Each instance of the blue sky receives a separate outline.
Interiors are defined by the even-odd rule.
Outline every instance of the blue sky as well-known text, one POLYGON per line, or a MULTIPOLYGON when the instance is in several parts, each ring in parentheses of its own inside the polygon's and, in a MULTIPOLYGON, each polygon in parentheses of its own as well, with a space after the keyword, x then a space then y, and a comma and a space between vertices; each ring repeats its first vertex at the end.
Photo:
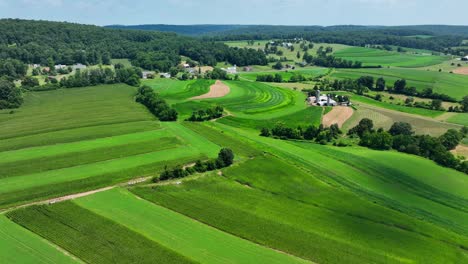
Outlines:
POLYGON ((0 18, 16 18, 64 21, 101 25, 118 24, 268 24, 295 25, 336 25, 341 24, 378 25, 442 24, 468 25, 468 0, 316 0, 167 0, 163 1, 159 0, 0 0, 0 18))

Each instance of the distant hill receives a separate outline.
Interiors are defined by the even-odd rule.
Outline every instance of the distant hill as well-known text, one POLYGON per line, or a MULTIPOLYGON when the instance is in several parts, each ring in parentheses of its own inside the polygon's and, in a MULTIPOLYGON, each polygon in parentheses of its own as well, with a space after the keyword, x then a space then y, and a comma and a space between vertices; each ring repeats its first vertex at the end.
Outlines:
POLYGON ((272 25, 185 25, 150 24, 146 25, 110 25, 105 27, 120 29, 131 29, 151 31, 174 32, 182 35, 197 36, 224 35, 264 34, 291 33, 328 32, 359 31, 382 31, 389 32, 391 36, 395 32, 409 32, 406 35, 412 34, 417 35, 449 35, 468 36, 468 26, 434 25, 421 25, 399 26, 369 26, 351 25, 321 26, 294 26, 272 25))
POLYGON ((130 29, 151 31, 174 32, 182 35, 193 36, 203 35, 207 34, 214 33, 224 32, 241 28, 248 27, 250 26, 236 25, 176 25, 156 24, 152 25, 151 24, 147 25, 132 25, 128 26, 122 25, 110 25, 105 27, 109 28, 118 29, 130 29))

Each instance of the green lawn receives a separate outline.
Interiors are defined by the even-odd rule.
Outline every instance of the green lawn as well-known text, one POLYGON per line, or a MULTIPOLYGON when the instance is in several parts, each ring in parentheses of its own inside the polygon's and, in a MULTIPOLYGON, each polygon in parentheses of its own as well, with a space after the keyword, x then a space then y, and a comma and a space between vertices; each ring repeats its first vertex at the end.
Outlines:
POLYGON ((443 62, 449 59, 448 57, 431 55, 420 55, 404 53, 395 52, 369 48, 357 47, 352 47, 335 52, 334 54, 336 57, 354 61, 358 61, 362 62, 364 66, 392 66, 409 68, 422 67, 438 64, 443 62))
POLYGON ((133 230, 166 247, 197 262, 205 263, 306 263, 306 261, 260 246, 238 237, 225 233, 165 208, 137 198, 129 192, 121 189, 116 189, 76 200, 77 204, 95 213, 114 221, 127 228, 133 230))
POLYGON ((375 78, 383 77, 386 81, 388 85, 393 86, 394 82, 399 79, 407 79, 407 86, 414 86, 420 91, 426 88, 432 88, 433 92, 445 94, 460 100, 467 95, 468 76, 464 75, 460 75, 443 72, 428 71, 428 70, 383 68, 384 69, 340 69, 333 73, 331 77, 338 78, 347 78, 356 79, 362 76, 372 76, 375 78))
POLYGON ((53 245, 39 236, 19 226, 12 222, 4 216, 0 214, 0 251, 1 261, 4 263, 28 263, 32 264, 41 263, 77 263, 79 262, 62 252, 53 245))

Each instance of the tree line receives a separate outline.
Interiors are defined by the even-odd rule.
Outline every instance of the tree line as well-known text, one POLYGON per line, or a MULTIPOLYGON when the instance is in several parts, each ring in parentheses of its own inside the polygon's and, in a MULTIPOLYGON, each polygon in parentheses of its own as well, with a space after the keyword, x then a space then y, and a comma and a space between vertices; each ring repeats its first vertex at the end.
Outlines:
POLYGON ((454 149, 468 134, 468 128, 464 127, 459 131, 451 129, 439 137, 434 137, 427 135, 414 135, 411 124, 403 122, 395 122, 387 132, 381 128, 375 130, 372 120, 364 118, 354 127, 348 131, 348 135, 352 136, 356 136, 360 139, 359 144, 372 149, 381 150, 387 150, 394 149, 398 151, 424 157, 432 160, 440 165, 458 170, 468 174, 468 161, 458 159, 449 151, 454 149))
POLYGON ((151 180, 154 182, 158 182, 163 180, 176 179, 186 177, 195 173, 201 173, 214 170, 223 168, 228 167, 233 164, 234 158, 234 154, 232 150, 228 148, 224 148, 219 151, 217 159, 211 159, 204 161, 199 160, 192 166, 181 167, 180 165, 170 170, 166 167, 159 177, 155 177, 151 180))
POLYGON ((272 137, 282 139, 308 140, 312 140, 321 144, 325 144, 332 141, 333 139, 337 139, 342 132, 337 124, 334 124, 329 127, 325 127, 321 125, 317 127, 312 125, 302 128, 301 126, 295 127, 297 128, 287 126, 282 123, 277 123, 272 129, 262 128, 260 132, 260 136, 268 137, 272 137))
POLYGON ((160 121, 177 121, 178 113, 172 108, 168 105, 166 101, 159 96, 151 87, 145 85, 139 88, 136 97, 136 101, 146 106, 150 112, 156 116, 160 121))

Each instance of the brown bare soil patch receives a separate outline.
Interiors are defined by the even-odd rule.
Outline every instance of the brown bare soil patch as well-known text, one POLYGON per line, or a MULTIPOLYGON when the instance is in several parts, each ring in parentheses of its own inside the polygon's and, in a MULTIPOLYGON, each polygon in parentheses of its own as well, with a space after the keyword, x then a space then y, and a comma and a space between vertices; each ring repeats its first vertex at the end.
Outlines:
POLYGON ((326 127, 328 127, 334 124, 338 124, 339 127, 343 127, 342 126, 353 114, 353 110, 351 107, 341 106, 335 106, 337 107, 333 107, 333 108, 330 112, 323 116, 322 120, 322 124, 326 127))
POLYGON ((452 71, 455 72, 453 73, 464 75, 468 75, 468 67, 460 67, 462 68, 458 68, 452 71))
POLYGON ((455 149, 450 152, 456 156, 464 156, 466 161, 468 157, 468 146, 460 144, 455 149))
POLYGON ((196 100, 213 98, 217 98, 222 97, 226 95, 230 92, 230 88, 219 80, 217 80, 215 84, 210 87, 210 91, 207 93, 206 94, 190 98, 193 100, 196 100))

